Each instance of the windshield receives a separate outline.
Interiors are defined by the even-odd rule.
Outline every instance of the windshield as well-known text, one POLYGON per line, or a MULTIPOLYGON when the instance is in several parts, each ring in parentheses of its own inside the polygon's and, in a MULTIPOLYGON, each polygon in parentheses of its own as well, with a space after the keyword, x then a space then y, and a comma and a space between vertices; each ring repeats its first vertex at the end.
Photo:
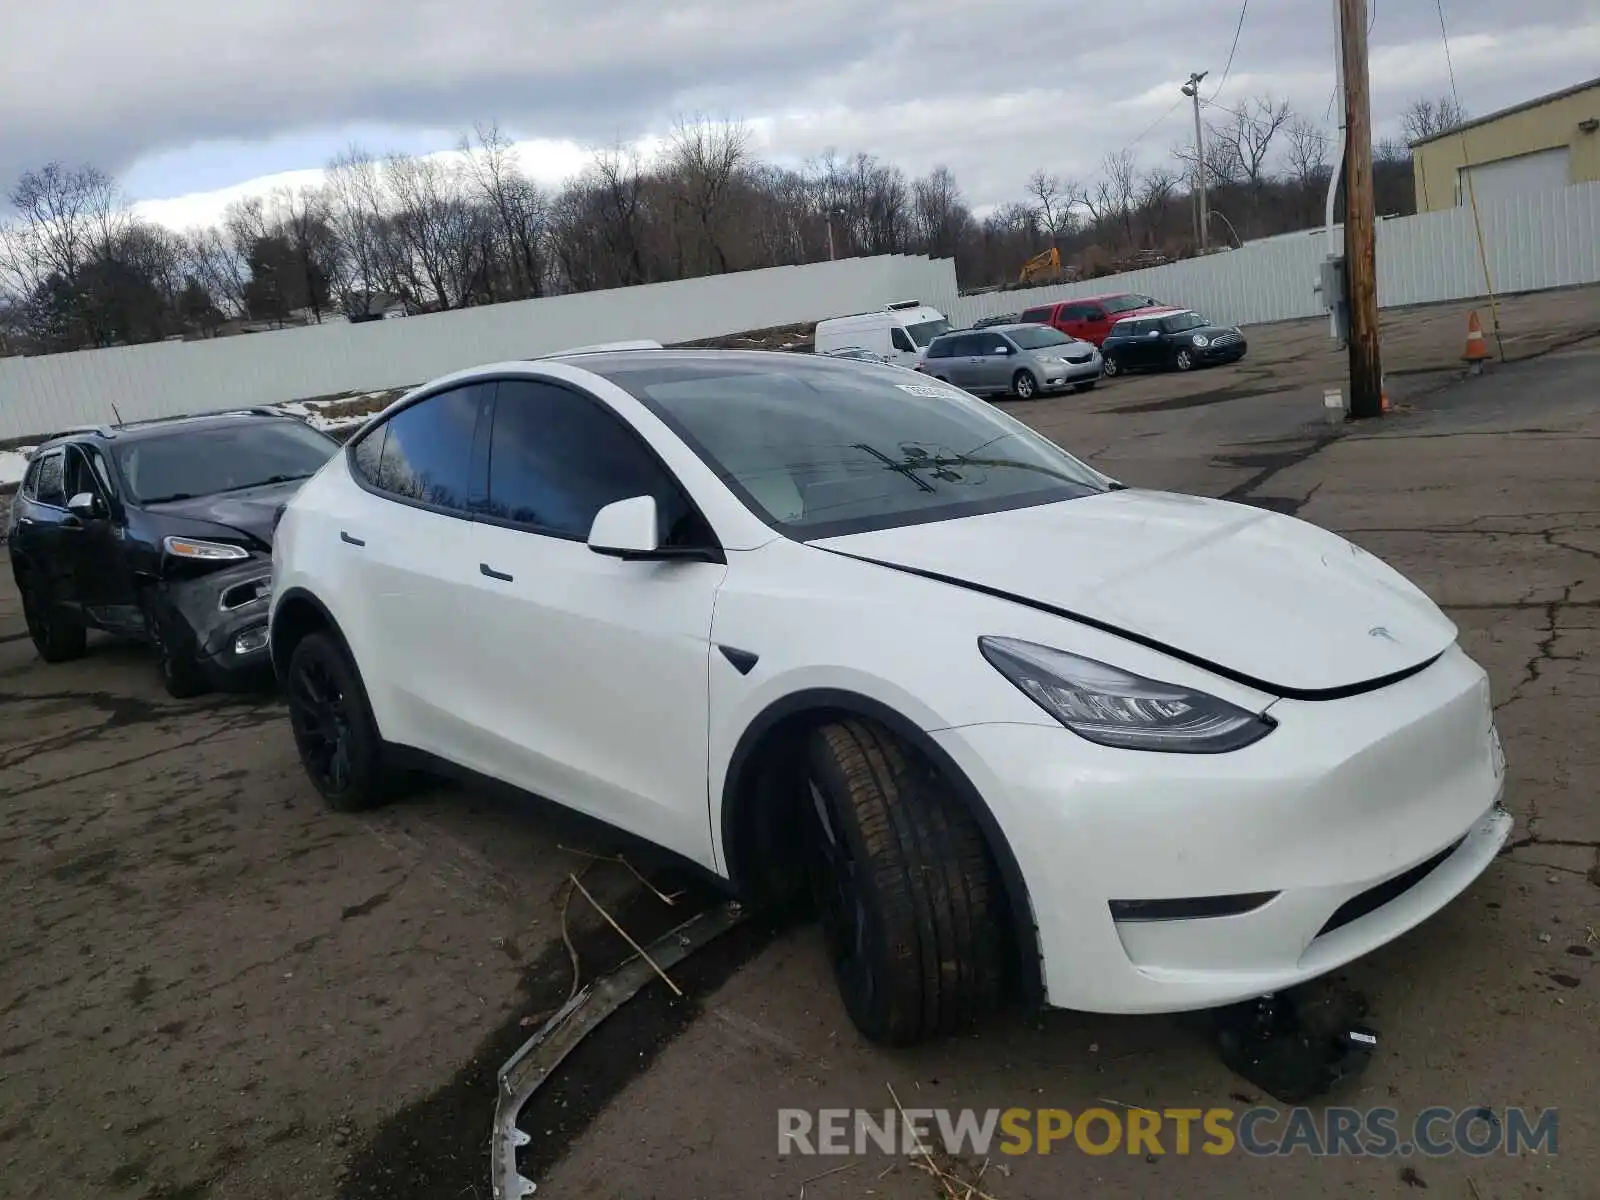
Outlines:
POLYGON ((1129 294, 1114 297, 1104 303, 1105 310, 1111 314, 1123 313, 1132 311, 1149 306, 1150 302, 1148 297, 1129 294))
POLYGON ((916 346, 925 348, 933 338, 949 331, 952 327, 949 321, 942 319, 932 320, 906 326, 906 331, 916 346))
POLYGON ((661 415, 729 486, 766 521, 799 538, 816 538, 1063 501, 1108 490, 1110 481, 1019 423, 945 384, 909 378, 895 368, 847 368, 823 362, 723 362, 621 365, 603 373, 661 415))
POLYGON ((1191 312, 1179 314, 1166 319, 1163 323, 1164 330, 1169 333, 1176 333, 1203 327, 1208 324, 1204 318, 1197 314, 1191 312))
POLYGON ((170 434, 142 436, 114 447, 113 451, 132 497, 141 504, 203 496, 265 484, 306 478, 317 471, 340 448, 334 440, 297 420, 252 420, 203 428, 174 428, 170 434))
POLYGON ((1026 350, 1035 350, 1051 347, 1072 344, 1075 340, 1050 327, 1040 326, 1029 326, 1020 328, 1007 330, 1006 335, 1020 348, 1026 350))

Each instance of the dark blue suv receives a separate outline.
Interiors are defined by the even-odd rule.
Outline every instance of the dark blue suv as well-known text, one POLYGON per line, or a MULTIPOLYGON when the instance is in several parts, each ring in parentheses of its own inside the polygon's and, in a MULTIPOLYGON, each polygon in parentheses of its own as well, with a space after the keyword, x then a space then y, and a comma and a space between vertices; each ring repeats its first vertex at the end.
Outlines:
POLYGON ((267 409, 84 429, 51 438, 36 449, 12 505, 9 533, 11 563, 29 634, 45 662, 62 662, 84 654, 89 628, 148 641, 156 650, 161 677, 169 693, 179 697, 271 677, 267 651, 267 603, 271 582, 271 536, 278 515, 295 491, 339 449, 338 443, 301 420, 267 409))

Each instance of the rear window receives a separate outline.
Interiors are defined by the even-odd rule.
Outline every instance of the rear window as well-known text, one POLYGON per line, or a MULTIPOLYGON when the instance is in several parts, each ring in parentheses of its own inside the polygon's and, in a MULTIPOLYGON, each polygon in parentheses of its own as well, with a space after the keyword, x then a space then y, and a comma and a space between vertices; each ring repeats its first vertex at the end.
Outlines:
POLYGON ((1029 323, 1048 324, 1052 310, 1050 306, 1024 310, 1019 319, 1021 323, 1029 323))
POLYGON ((620 365, 602 373, 661 415, 729 487, 770 524, 799 538, 819 538, 1069 500, 1107 490, 1106 479, 1023 425, 954 388, 911 378, 897 369, 796 358, 793 362, 686 362, 620 365))

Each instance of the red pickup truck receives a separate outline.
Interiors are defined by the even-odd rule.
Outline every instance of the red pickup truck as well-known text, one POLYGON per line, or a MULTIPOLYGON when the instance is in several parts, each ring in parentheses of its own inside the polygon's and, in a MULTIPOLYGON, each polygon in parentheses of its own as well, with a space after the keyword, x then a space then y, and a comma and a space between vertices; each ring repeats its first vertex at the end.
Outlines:
POLYGON ((1132 315, 1152 315, 1159 312, 1178 311, 1146 295, 1133 293, 1113 293, 1071 299, 1034 307, 1023 311, 1018 319, 1022 323, 1047 325, 1073 337, 1090 342, 1098 347, 1108 335, 1116 322, 1132 315))

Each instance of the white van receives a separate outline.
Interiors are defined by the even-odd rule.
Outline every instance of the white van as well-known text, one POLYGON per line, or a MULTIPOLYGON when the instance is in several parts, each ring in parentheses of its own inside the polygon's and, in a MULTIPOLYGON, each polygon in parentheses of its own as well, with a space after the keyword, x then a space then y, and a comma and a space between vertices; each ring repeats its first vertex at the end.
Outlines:
POLYGON ((814 351, 819 355, 846 348, 860 348, 884 355, 897 365, 913 367, 932 339, 951 329, 950 322, 940 311, 917 301, 890 303, 880 310, 822 320, 817 324, 814 334, 814 351))

